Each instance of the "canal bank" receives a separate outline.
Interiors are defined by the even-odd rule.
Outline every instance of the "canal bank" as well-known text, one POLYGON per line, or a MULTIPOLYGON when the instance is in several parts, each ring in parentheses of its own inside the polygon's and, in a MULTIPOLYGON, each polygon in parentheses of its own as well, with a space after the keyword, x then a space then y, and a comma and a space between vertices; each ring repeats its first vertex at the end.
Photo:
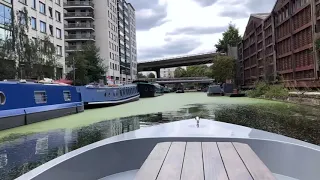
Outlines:
POLYGON ((84 126, 103 121, 118 118, 137 115, 173 111, 177 111, 189 105, 198 104, 205 104, 215 106, 221 105, 244 104, 261 104, 278 103, 272 101, 256 99, 246 98, 213 97, 208 97, 205 93, 197 92, 192 93, 188 93, 180 94, 172 93, 157 97, 151 98, 141 99, 138 101, 126 104, 110 107, 86 110, 84 113, 67 116, 38 123, 11 129, 2 131, 0 133, 0 139, 11 134, 26 134, 38 132, 45 132, 50 130, 59 129, 70 129, 78 127, 84 126))

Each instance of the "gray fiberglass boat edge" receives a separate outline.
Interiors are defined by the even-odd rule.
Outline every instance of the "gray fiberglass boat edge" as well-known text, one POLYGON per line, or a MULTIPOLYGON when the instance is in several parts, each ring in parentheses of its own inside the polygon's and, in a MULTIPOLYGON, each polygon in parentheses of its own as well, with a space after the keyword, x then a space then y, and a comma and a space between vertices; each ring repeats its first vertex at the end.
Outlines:
POLYGON ((246 143, 250 146, 273 173, 303 180, 318 180, 320 176, 318 168, 320 165, 320 147, 315 145, 280 135, 241 126, 209 120, 201 119, 198 128, 194 119, 190 119, 140 129, 109 138, 89 145, 73 151, 52 160, 29 172, 16 179, 23 180, 29 179, 40 180, 44 179, 49 180, 80 179, 78 180, 100 179, 104 177, 123 172, 139 169, 155 145, 160 142, 167 141, 178 141, 231 142, 239 142, 246 143))

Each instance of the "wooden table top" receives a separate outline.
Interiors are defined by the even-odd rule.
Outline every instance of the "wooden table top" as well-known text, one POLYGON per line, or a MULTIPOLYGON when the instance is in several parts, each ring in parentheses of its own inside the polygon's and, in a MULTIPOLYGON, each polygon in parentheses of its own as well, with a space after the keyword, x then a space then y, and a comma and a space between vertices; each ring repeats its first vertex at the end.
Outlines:
POLYGON ((246 144, 234 142, 165 142, 157 144, 149 155, 136 175, 135 180, 276 180, 271 172, 250 147, 246 144))

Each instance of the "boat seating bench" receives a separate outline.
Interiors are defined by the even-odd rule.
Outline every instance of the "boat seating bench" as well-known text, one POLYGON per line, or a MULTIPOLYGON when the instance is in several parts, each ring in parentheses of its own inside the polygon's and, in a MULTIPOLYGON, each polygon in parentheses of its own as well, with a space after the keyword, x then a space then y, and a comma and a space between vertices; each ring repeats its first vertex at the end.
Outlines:
POLYGON ((246 144, 234 142, 163 142, 156 145, 147 158, 139 170, 136 175, 135 180, 275 180, 275 178, 271 172, 250 147, 246 144))

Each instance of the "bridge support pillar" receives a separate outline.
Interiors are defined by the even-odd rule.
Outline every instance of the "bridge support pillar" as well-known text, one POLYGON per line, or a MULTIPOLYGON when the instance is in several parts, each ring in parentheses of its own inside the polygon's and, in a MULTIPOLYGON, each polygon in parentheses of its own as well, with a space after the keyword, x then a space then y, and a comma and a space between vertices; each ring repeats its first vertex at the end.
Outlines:
POLYGON ((161 78, 160 75, 160 67, 159 69, 155 69, 156 74, 156 78, 161 78))

